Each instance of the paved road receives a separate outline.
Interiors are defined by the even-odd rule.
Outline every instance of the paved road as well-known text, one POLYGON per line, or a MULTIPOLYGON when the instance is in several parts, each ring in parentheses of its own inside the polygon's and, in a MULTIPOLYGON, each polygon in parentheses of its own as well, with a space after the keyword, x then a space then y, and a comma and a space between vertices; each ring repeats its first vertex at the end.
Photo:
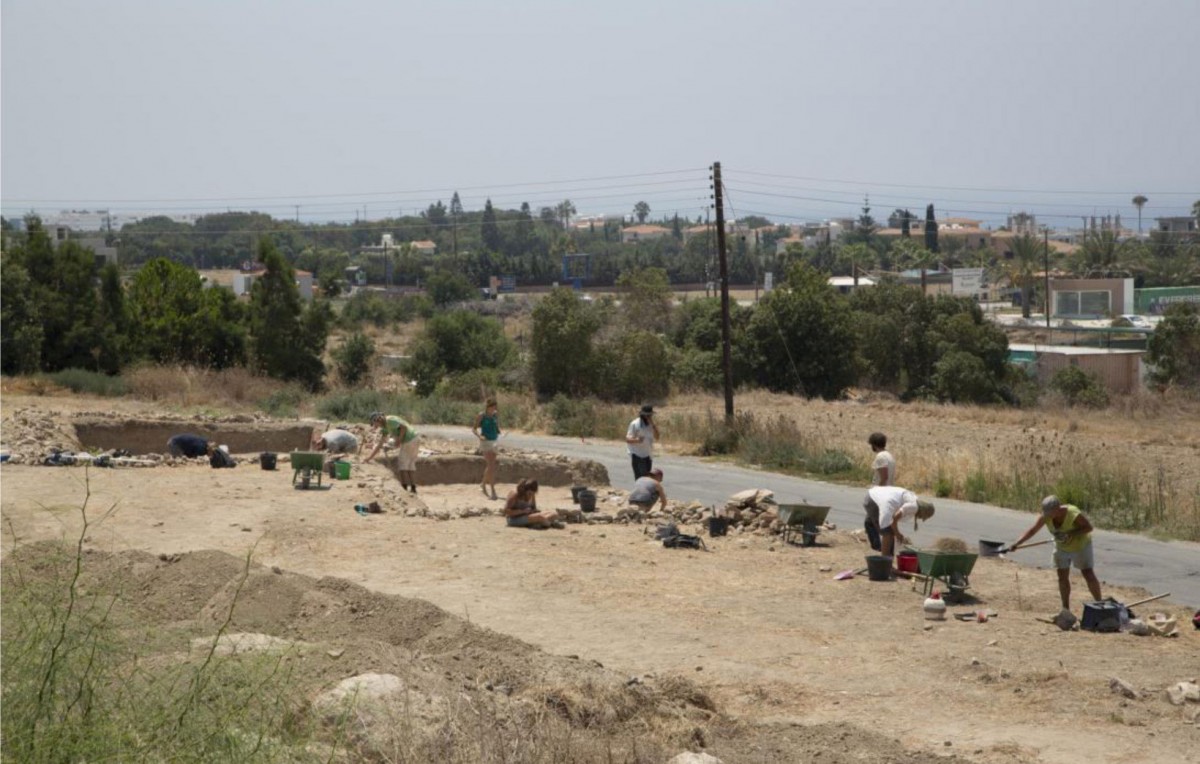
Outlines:
MULTIPOLYGON (((801 501, 831 506, 829 520, 844 528, 860 527, 863 515, 861 505, 864 489, 831 484, 738 467, 693 457, 655 456, 655 466, 664 470, 666 489, 672 500, 698 500, 706 504, 721 503, 733 492, 753 487, 770 488, 780 502, 801 501)), ((1098 574, 1102 581, 1144 588, 1154 593, 1173 592, 1170 600, 1200 609, 1200 544, 1176 541, 1158 541, 1136 535, 1097 530, 1094 535, 1098 574)), ((917 533, 927 540, 940 536, 956 536, 973 543, 980 538, 1004 542, 1014 541, 1035 520, 1034 514, 967 502, 938 498, 936 518, 917 533)), ((623 443, 506 433, 501 444, 565 454, 572 457, 594 459, 606 466, 613 485, 626 487, 632 483, 631 467, 623 443)), ((1014 552, 1011 558, 1025 565, 1043 567, 1049 566, 1050 546, 1014 552)), ((422 427, 424 432, 447 438, 472 440, 471 432, 462 428, 422 427)), ((1075 591, 1086 591, 1081 579, 1074 577, 1075 591)))

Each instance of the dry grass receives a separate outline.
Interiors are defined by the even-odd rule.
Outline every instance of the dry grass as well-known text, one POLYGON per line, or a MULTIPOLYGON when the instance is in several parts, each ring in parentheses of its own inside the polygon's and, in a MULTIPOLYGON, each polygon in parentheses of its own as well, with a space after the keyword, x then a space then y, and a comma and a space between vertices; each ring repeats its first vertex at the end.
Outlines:
POLYGON ((146 365, 135 368, 124 375, 128 383, 131 395, 136 398, 186 407, 199 406, 244 407, 253 406, 288 387, 284 382, 255 374, 242 367, 238 367, 217 371, 179 365, 167 366, 146 365))

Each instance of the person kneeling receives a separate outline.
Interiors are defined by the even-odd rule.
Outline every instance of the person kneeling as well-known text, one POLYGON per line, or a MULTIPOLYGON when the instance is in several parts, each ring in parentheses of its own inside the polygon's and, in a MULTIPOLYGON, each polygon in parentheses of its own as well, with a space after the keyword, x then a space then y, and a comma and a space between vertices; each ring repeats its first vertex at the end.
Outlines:
POLYGON ((662 483, 663 471, 655 467, 648 474, 637 479, 628 499, 629 503, 644 511, 650 511, 657 501, 663 510, 666 510, 667 497, 662 483))
POLYGON ((512 527, 545 528, 552 527, 562 527, 555 513, 539 513, 536 504, 536 496, 538 489, 538 484, 536 480, 528 479, 522 479, 518 484, 515 490, 508 495, 504 510, 507 526, 512 527))

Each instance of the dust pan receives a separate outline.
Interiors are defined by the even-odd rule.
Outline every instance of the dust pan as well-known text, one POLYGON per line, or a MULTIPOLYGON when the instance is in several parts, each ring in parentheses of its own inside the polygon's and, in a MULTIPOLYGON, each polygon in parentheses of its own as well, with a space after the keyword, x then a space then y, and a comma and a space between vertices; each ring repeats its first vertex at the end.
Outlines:
POLYGON ((851 579, 864 572, 868 569, 863 568, 861 569, 848 569, 837 574, 833 578, 833 580, 846 580, 851 579))

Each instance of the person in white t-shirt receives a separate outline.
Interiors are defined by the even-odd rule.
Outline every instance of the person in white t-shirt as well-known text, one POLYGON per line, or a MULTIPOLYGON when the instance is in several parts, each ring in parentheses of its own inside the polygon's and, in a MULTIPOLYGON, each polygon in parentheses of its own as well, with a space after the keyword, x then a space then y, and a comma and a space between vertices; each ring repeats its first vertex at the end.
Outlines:
MULTIPOLYGON (((876 432, 869 435, 868 442, 875 454, 871 469, 872 486, 894 486, 896 470, 896 459, 886 450, 887 438, 884 433, 876 432)), ((879 507, 872 501, 869 492, 862 502, 867 515, 863 525, 872 549, 879 551, 881 547, 879 516, 879 507)))
POLYGON ((895 486, 875 486, 868 490, 869 498, 879 507, 879 523, 882 555, 892 557, 897 544, 909 543, 909 539, 900 530, 900 520, 909 517, 914 518, 914 531, 918 526, 918 521, 930 519, 934 514, 935 508, 931 502, 919 499, 913 491, 895 486))
POLYGON ((632 420, 627 431, 626 440, 628 451, 630 455, 635 480, 649 474, 653 468, 652 463, 653 444, 659 437, 659 430, 653 419, 654 411, 650 403, 642 406, 638 417, 632 420))

